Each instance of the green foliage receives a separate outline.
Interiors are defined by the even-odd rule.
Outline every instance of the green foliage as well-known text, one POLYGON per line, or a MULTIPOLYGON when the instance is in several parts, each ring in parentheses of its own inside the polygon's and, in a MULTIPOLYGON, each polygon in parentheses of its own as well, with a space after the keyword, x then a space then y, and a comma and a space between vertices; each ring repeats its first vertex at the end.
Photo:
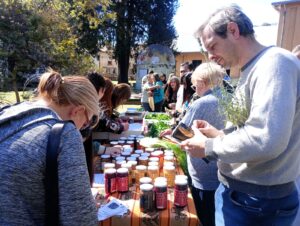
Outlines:
POLYGON ((171 143, 171 142, 163 140, 159 140, 154 146, 155 147, 161 147, 165 149, 169 149, 173 150, 177 160, 180 166, 184 172, 185 175, 189 175, 187 165, 187 161, 186 152, 181 150, 181 147, 180 149, 179 145, 171 143))
POLYGON ((148 127, 148 131, 149 131, 147 135, 147 136, 154 137, 158 137, 161 132, 169 128, 170 127, 168 123, 161 121, 157 121, 159 122, 155 122, 149 123, 148 127))
POLYGON ((245 99, 243 95, 233 95, 229 93, 225 90, 223 88, 222 93, 222 98, 219 99, 220 109, 221 113, 225 115, 228 122, 229 121, 230 122, 235 126, 239 127, 244 125, 249 116, 249 109, 247 109, 245 99))
POLYGON ((160 120, 171 120, 171 116, 168 115, 163 113, 149 113, 145 115, 145 119, 149 119, 160 120))
POLYGON ((41 66, 49 66, 60 71, 64 74, 80 74, 84 73, 88 70, 94 69, 94 62, 91 54, 100 49, 95 41, 98 37, 93 38, 93 44, 84 42, 84 40, 92 40, 90 34, 94 35, 97 31, 97 27, 102 22, 96 11, 96 6, 102 5, 105 6, 109 4, 109 0, 68 1, 52 0, 54 1, 40 0, 6 0, 0 2, 0 60, 7 62, 9 74, 9 82, 16 82, 21 74, 31 72, 41 66))

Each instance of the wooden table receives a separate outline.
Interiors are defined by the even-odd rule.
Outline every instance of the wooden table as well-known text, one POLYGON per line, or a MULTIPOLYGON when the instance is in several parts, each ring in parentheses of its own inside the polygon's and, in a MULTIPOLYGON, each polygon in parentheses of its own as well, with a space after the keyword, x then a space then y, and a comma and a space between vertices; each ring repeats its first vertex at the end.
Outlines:
MULTIPOLYGON (((99 226, 199 226, 199 221, 197 217, 196 211, 192 196, 189 189, 188 196, 188 206, 182 209, 175 208, 173 204, 174 196, 174 188, 168 188, 168 204, 167 209, 163 210, 155 210, 149 213, 141 213, 139 205, 139 190, 134 184, 127 193, 116 193, 112 196, 121 200, 129 207, 129 211, 127 215, 120 217, 115 216, 105 220, 101 222, 99 222, 99 226)), ((177 167, 177 174, 183 174, 181 169, 177 167)))

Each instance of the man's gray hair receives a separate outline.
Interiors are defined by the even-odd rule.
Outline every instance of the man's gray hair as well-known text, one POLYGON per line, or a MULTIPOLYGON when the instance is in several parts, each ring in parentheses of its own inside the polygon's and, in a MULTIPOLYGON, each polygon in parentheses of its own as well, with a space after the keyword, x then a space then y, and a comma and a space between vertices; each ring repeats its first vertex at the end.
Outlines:
POLYGON ((236 23, 239 29, 240 35, 245 37, 250 36, 248 37, 254 38, 254 32, 253 25, 251 21, 246 14, 243 13, 241 9, 238 5, 234 4, 234 5, 229 6, 218 9, 218 10, 211 14, 209 18, 199 27, 195 33, 195 38, 200 39, 205 28, 205 27, 210 26, 217 35, 223 38, 227 38, 227 24, 231 22, 232 22, 236 23))

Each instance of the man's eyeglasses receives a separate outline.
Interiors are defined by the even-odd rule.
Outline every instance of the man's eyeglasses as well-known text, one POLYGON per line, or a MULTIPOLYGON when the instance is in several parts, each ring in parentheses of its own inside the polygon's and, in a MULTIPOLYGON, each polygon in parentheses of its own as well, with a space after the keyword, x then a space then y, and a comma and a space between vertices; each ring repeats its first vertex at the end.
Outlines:
POLYGON ((190 87, 195 91, 196 91, 196 87, 197 86, 193 85, 190 87))

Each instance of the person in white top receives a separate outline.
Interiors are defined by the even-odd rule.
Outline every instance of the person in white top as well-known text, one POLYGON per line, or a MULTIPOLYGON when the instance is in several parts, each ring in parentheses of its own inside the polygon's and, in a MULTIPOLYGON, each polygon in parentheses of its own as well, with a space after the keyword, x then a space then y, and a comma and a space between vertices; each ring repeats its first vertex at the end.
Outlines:
POLYGON ((181 83, 177 93, 177 100, 175 110, 179 112, 182 112, 183 97, 183 93, 184 89, 182 82, 182 79, 185 74, 189 72, 189 67, 188 69, 189 63, 187 62, 180 64, 180 81, 181 83))

